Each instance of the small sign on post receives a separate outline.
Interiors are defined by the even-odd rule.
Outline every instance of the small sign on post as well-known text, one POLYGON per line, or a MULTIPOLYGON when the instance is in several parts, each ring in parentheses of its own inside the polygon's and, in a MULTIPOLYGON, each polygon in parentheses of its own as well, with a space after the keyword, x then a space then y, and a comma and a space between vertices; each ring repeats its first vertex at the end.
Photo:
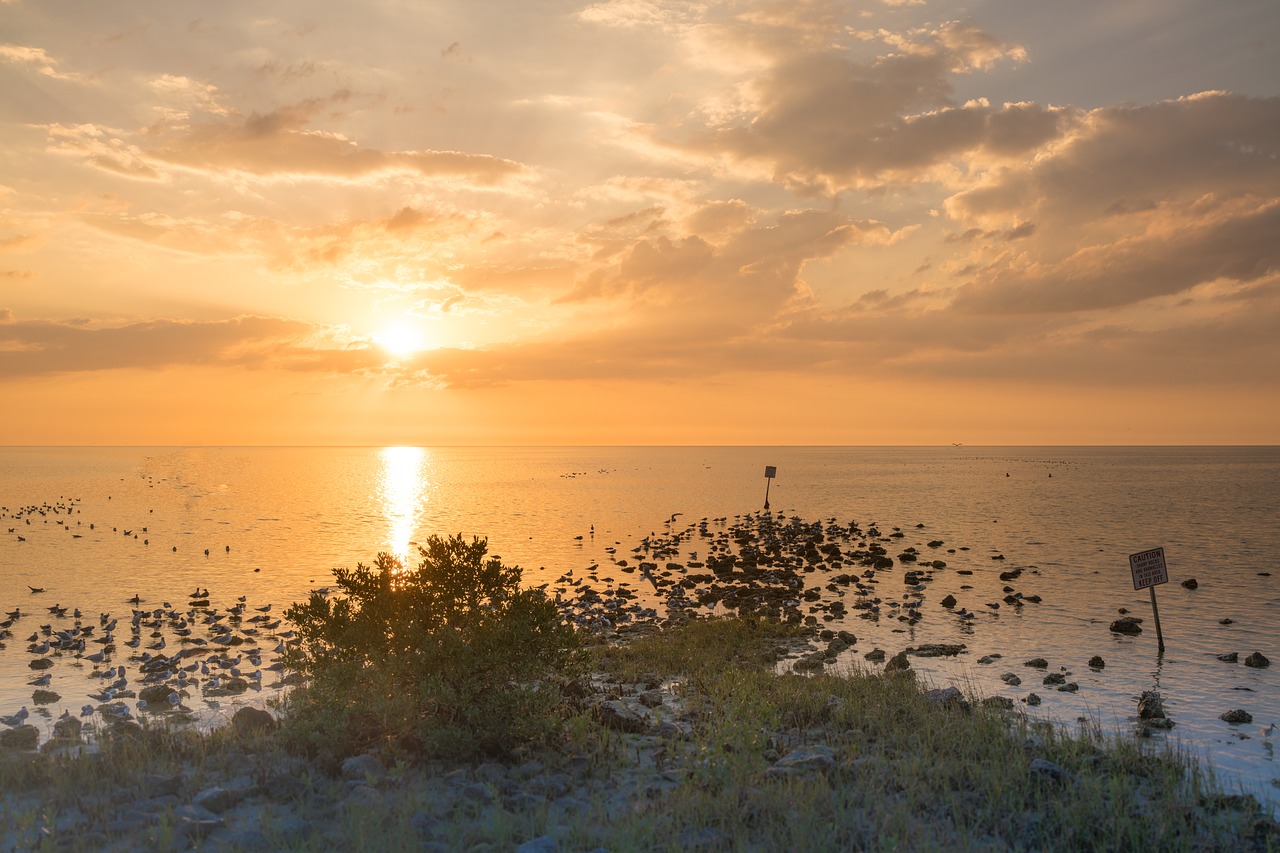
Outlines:
POLYGON ((776 476, 776 466, 766 466, 765 468, 765 476, 767 481, 766 488, 766 492, 764 504, 764 510, 770 510, 769 493, 772 479, 776 476))
POLYGON ((1163 547, 1129 555, 1129 561, 1135 590, 1149 588, 1158 642, 1158 650, 1162 655, 1165 650, 1156 600, 1155 587, 1168 582, 1168 574, 1163 547))

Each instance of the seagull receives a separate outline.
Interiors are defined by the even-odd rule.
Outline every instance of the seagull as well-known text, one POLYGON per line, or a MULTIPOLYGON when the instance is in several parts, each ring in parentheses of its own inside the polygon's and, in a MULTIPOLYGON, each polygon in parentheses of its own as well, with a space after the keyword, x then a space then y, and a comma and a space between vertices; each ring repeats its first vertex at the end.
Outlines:
POLYGON ((45 588, 41 587, 37 587, 29 586, 29 588, 32 594, 36 594, 46 592, 45 588))
POLYGON ((93 715, 94 709, 92 705, 86 704, 82 706, 81 713, 81 717, 93 715))
POLYGON ((23 724, 29 715, 28 708, 24 705, 18 712, 11 716, 6 716, 0 717, 0 722, 9 727, 15 727, 23 724))

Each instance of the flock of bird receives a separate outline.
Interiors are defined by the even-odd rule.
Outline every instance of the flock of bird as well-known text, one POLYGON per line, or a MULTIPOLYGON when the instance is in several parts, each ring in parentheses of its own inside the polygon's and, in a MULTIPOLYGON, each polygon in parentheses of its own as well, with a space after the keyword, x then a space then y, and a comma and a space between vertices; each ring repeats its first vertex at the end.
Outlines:
MULTIPOLYGON (((196 589, 183 604, 143 608, 140 596, 129 599, 129 615, 118 617, 106 611, 93 616, 57 603, 24 610, 22 605, 6 613, 0 624, 0 649, 20 636, 30 656, 28 665, 34 704, 48 716, 47 706, 64 702, 58 691, 81 690, 93 702, 81 705, 79 717, 98 715, 110 722, 128 721, 137 713, 193 712, 188 702, 200 701, 205 709, 217 709, 220 699, 266 688, 280 688, 287 682, 282 657, 295 634, 273 610, 273 604, 251 607, 242 596, 226 608, 211 606, 208 589, 196 589)), ((12 727, 26 723, 31 713, 25 705, 13 715, 0 716, 0 723, 12 727)), ((32 588, 32 596, 46 593, 44 589, 32 588)))
MULTIPOLYGON (((947 562, 935 557, 957 552, 938 539, 921 544, 925 550, 904 543, 907 534, 896 526, 883 532, 873 523, 863 528, 855 520, 844 524, 833 518, 814 522, 769 511, 681 523, 678 512, 622 557, 615 546, 605 547, 613 566, 602 569, 600 564, 563 574, 549 587, 569 619, 590 630, 604 631, 632 621, 682 617, 687 612, 728 610, 810 623, 845 621, 851 610, 864 619, 891 618, 910 626, 924 618, 926 589, 947 562), (898 569, 899 590, 882 589, 880 584, 898 569), (635 581, 615 579, 614 572, 635 576, 635 581)), ((1037 595, 1024 595, 1008 585, 1023 573, 1018 569, 1000 574, 1004 597, 980 603, 992 615, 1002 607, 1041 601, 1037 595)), ((963 623, 979 617, 950 596, 941 600, 944 610, 963 623)))

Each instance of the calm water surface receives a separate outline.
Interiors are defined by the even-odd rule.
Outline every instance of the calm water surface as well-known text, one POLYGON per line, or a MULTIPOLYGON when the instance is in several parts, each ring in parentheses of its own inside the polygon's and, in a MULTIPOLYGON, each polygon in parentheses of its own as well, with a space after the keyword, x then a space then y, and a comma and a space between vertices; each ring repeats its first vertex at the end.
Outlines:
MULTIPOLYGON (((860 638, 847 664, 864 667, 863 652, 931 642, 964 642, 969 652, 955 659, 914 659, 928 680, 1022 700, 1032 689, 1045 699, 1036 713, 1069 725, 1082 716, 1127 733, 1140 691, 1159 687, 1176 726, 1170 737, 1206 757, 1225 783, 1275 801, 1280 770, 1258 728, 1280 718, 1280 520, 1280 448, 988 448, 2 448, 0 467, 0 608, 28 612, 0 654, 0 715, 32 703, 26 638, 54 603, 80 609, 87 619, 105 611, 127 619, 134 594, 153 606, 183 603, 195 588, 208 588, 215 605, 275 603, 277 610, 331 581, 331 568, 371 562, 378 551, 411 554, 413 543, 433 533, 487 536, 491 552, 523 567, 527 583, 553 582, 564 571, 610 562, 609 545, 623 555, 678 514, 676 525, 758 511, 765 496, 764 464, 779 468, 769 494, 772 509, 811 520, 827 518, 903 529, 903 546, 941 539, 947 565, 927 588, 925 617, 913 627, 849 616, 845 626, 860 638), (1158 658, 1147 591, 1133 591, 1126 555, 1160 545, 1166 548, 1172 582, 1157 591, 1167 651, 1158 658), (1043 604, 993 609, 1004 595, 997 573, 1022 567, 1017 591, 1043 596, 1043 604), (1081 686, 1077 694, 1057 693, 1021 662, 1039 656, 1081 686), (1140 637, 1121 637, 1106 630, 1121 607, 1146 620, 1140 637), (1276 663, 1267 670, 1220 662, 1217 654, 1261 652, 1276 663), (978 615, 971 623, 955 618, 936 604, 948 592, 978 615), (42 504, 72 506, 70 512, 12 518, 18 508, 42 504), (1229 726, 1218 715, 1239 707, 1252 713, 1254 725, 1229 726), (1096 653, 1108 664, 1096 673, 1085 662, 1096 653), (1024 679, 1015 689, 999 679, 1009 671, 1024 679), (1195 591, 1178 584, 1192 576, 1200 582, 1195 591)), ((88 668, 79 661, 53 669, 67 708, 81 707, 88 668)))

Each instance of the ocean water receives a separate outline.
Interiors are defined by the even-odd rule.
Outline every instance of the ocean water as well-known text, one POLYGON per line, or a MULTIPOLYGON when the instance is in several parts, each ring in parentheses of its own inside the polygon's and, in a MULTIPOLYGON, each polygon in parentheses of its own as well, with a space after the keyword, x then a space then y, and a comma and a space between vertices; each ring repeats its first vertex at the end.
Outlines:
MULTIPOLYGON (((900 530, 896 543, 947 563, 927 586, 919 622, 861 618, 858 609, 828 627, 849 629, 859 638, 840 666, 873 669, 864 653, 935 642, 966 644, 956 658, 913 658, 926 681, 1021 701, 1034 690, 1044 703, 1028 712, 1070 726, 1082 718, 1124 735, 1132 730, 1141 691, 1159 689, 1176 727, 1152 746, 1179 745, 1198 753, 1229 790, 1245 789, 1274 805, 1280 790, 1272 743, 1258 729, 1280 718, 1280 448, 956 448, 0 448, 0 610, 21 612, 0 652, 0 716, 30 705, 33 721, 48 726, 65 708, 77 713, 102 668, 70 654, 56 656, 49 683, 64 699, 35 709, 27 638, 43 625, 69 626, 49 613, 53 604, 79 610, 84 623, 100 624, 104 613, 126 623, 134 609, 183 608, 193 591, 207 589, 213 607, 271 607, 266 620, 331 580, 331 568, 371 562, 380 550, 412 558, 413 544, 434 533, 487 536, 491 552, 524 568, 526 583, 553 585, 563 573, 627 557, 646 538, 761 511, 766 493, 775 514, 900 530), (1165 548, 1172 582, 1156 589, 1166 652, 1158 655, 1149 593, 1132 588, 1127 556, 1159 545, 1165 548), (1060 693, 1022 662, 1039 656, 1080 686, 1077 693, 1060 693), (1107 630, 1122 608, 1145 620, 1139 636, 1120 636, 1107 630), (1043 602, 1014 607, 1002 603, 1006 584, 1043 602), (1218 716, 1237 707, 1253 714, 1253 724, 1229 725, 1218 716), (975 617, 963 620, 937 603, 949 593, 975 617), (1241 661, 1255 650, 1276 662, 1268 669, 1247 668, 1241 661), (1018 567, 1024 573, 1008 584, 997 576, 1018 567), (1012 671, 1023 680, 1016 688, 1000 679, 1012 671), (1107 661, 1101 670, 1086 666, 1095 654, 1107 661), (1237 651, 1238 663, 1220 662, 1218 656, 1237 651), (765 481, 765 465, 777 466, 776 479, 765 481)), ((269 689, 226 700, 203 701, 199 689, 184 691, 187 706, 217 716, 243 701, 261 702, 269 689)), ((881 577, 884 598, 896 597, 898 567, 881 577)))

